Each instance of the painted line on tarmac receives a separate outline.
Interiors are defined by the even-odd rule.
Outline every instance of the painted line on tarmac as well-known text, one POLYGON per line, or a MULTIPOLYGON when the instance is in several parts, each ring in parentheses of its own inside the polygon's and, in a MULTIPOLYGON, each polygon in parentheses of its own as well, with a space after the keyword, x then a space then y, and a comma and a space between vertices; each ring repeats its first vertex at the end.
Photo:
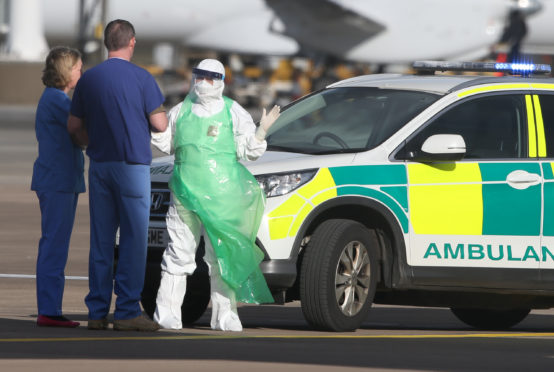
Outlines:
POLYGON ((502 333, 496 334, 492 333, 474 334, 458 334, 452 335, 448 334, 436 335, 427 334, 411 335, 258 335, 247 336, 237 335, 194 335, 150 337, 143 336, 135 337, 126 336, 124 337, 74 337, 52 338, 6 338, 0 339, 0 343, 6 343, 11 342, 15 343, 32 342, 63 342, 86 341, 155 341, 178 340, 206 340, 229 339, 245 340, 250 339, 451 339, 474 338, 525 338, 554 337, 554 333, 551 332, 547 333, 502 333))
MULTIPOLYGON (((21 278, 32 279, 36 279, 36 275, 18 274, 0 274, 0 278, 21 278)), ((88 277, 82 276, 65 276, 66 281, 67 280, 88 280, 88 277)))

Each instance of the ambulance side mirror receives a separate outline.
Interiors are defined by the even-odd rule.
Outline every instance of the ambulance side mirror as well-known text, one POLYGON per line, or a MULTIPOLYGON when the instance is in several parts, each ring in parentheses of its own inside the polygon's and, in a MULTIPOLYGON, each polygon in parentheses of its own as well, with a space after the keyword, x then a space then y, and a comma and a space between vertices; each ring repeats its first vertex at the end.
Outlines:
POLYGON ((452 155, 461 159, 466 152, 466 147, 465 142, 462 136, 457 134, 437 134, 427 138, 423 144, 421 150, 426 153, 430 154, 441 155, 452 155))
POLYGON ((462 136, 457 134, 437 134, 429 137, 425 140, 419 151, 415 152, 408 152, 406 158, 408 160, 423 162, 448 161, 455 161, 460 160, 466 155, 466 147, 465 142, 462 136))

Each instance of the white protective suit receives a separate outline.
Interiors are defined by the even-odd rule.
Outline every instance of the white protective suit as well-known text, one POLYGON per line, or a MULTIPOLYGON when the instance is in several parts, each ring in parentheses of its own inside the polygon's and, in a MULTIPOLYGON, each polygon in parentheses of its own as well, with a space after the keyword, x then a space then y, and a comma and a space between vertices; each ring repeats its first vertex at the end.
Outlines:
MULTIPOLYGON (((200 221, 196 215, 182 207, 177 199, 172 196, 166 219, 169 241, 168 246, 163 255, 161 282, 157 297, 154 318, 163 328, 182 329, 181 306, 186 290, 186 276, 192 274, 196 268, 195 255, 202 229, 200 221)), ((213 248, 206 235, 205 240, 205 260, 210 270, 211 300, 212 307, 211 328, 216 330, 231 331, 242 331, 242 326, 238 315, 234 292, 222 279, 213 248)), ((231 107, 232 122, 238 160, 255 160, 265 152, 267 143, 255 137, 256 127, 250 114, 235 101, 231 107)), ((200 117, 209 117, 221 111, 225 107, 222 95, 224 84, 220 79, 211 85, 206 81, 201 81, 193 86, 193 103, 191 109, 194 114, 200 117)), ((152 133, 152 144, 161 151, 170 154, 174 153, 173 142, 177 119, 182 103, 169 110, 169 127, 164 133, 152 133)), ((199 64, 199 68, 224 74, 223 64, 215 60, 204 60, 199 64)))

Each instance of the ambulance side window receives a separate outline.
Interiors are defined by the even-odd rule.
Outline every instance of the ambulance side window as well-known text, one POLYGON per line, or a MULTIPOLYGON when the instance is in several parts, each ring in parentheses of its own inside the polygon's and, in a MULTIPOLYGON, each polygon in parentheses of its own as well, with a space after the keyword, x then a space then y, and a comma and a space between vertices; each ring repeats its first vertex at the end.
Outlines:
POLYGON ((539 97, 544 126, 546 147, 547 151, 547 157, 554 158, 554 95, 540 95, 539 97))
POLYGON ((440 114, 410 140, 407 147, 408 151, 419 151, 424 141, 433 134, 458 134, 462 136, 466 144, 466 152, 465 159, 523 158, 527 156, 526 135, 526 113, 523 95, 511 95, 490 96, 473 99, 463 102, 440 114))

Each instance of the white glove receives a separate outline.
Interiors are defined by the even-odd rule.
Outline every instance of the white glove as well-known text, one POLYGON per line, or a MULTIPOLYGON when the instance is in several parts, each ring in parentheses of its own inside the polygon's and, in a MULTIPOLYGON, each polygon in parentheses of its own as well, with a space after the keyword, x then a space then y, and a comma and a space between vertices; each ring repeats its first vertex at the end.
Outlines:
POLYGON ((280 115, 280 106, 275 105, 267 115, 264 107, 262 115, 259 126, 256 131, 255 136, 259 141, 264 141, 266 136, 269 129, 278 118, 280 115))

